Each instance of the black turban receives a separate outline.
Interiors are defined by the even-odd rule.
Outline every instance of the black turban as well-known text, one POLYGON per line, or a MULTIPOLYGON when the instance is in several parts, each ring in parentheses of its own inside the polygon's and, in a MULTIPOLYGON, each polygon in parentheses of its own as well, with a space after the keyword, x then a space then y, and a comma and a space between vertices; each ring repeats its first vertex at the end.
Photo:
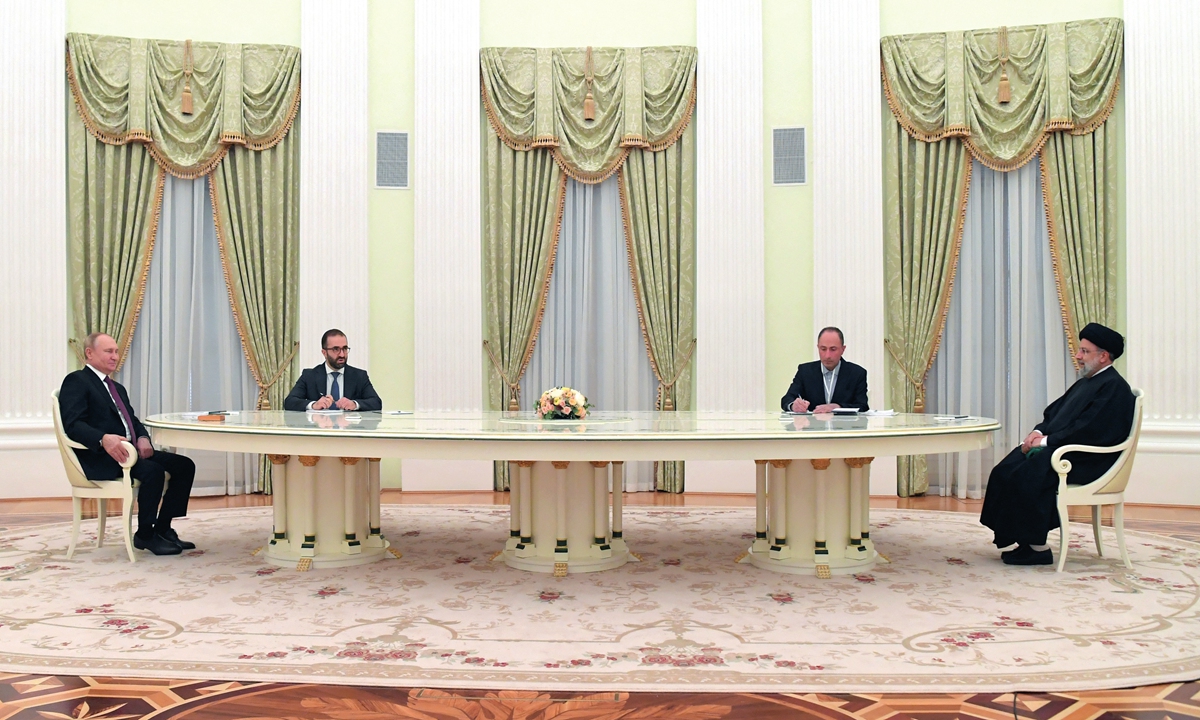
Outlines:
POLYGON ((1117 332, 1105 326, 1094 322, 1086 325, 1080 332, 1080 339, 1089 341, 1102 350, 1108 351, 1113 361, 1120 357, 1124 350, 1124 338, 1117 332))

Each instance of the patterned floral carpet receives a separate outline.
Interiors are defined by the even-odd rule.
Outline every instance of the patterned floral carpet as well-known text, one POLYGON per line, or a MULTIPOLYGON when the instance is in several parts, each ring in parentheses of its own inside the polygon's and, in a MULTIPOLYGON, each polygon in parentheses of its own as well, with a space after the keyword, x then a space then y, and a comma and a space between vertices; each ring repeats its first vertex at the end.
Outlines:
POLYGON ((782 692, 790 693, 1063 691, 1169 682, 1200 676, 1199 597, 1200 546, 1182 540, 1130 533, 1135 571, 1094 555, 1088 526, 1076 526, 1066 572, 1003 566, 974 516, 898 509, 873 511, 873 539, 891 561, 863 574, 829 580, 771 573, 733 562, 749 541, 752 509, 626 509, 625 536, 644 560, 613 571, 558 579, 516 571, 490 559, 507 534, 507 510, 493 507, 385 506, 384 529, 404 556, 359 568, 304 572, 272 567, 254 555, 270 525, 269 508, 198 512, 177 527, 201 548, 181 557, 125 559, 119 543, 64 559, 69 526, 58 524, 0 532, 0 668, 6 672, 421 687, 588 691, 782 692))

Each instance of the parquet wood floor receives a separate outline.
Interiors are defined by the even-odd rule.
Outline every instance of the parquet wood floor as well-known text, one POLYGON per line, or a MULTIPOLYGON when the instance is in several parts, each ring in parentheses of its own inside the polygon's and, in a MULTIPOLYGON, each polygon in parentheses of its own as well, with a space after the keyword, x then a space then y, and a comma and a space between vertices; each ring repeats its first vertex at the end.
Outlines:
MULTIPOLYGON (((803 718, 881 720, 924 720, 1029 718, 1039 720, 1091 720, 1200 718, 1200 682, 1076 693, 1013 694, 863 694, 805 695, 705 693, 685 694, 641 693, 546 693, 513 691, 406 689, 290 684, 0 674, 0 720, 132 720, 136 718, 214 720, 383 720, 390 717, 429 720, 766 720, 803 718)), ((1200 508, 1128 506, 1126 527, 1200 543, 1200 508)), ((61 499, 0 500, 0 529, 70 520, 70 500, 61 499)), ((753 506, 753 496, 736 495, 636 493, 626 495, 626 504, 676 506, 753 506)), ((385 490, 384 502, 410 504, 508 504, 505 493, 405 493, 385 490)), ((932 497, 928 498, 873 498, 871 505, 978 513, 981 502, 932 497)), ((270 505, 270 497, 193 498, 193 509, 270 505)))

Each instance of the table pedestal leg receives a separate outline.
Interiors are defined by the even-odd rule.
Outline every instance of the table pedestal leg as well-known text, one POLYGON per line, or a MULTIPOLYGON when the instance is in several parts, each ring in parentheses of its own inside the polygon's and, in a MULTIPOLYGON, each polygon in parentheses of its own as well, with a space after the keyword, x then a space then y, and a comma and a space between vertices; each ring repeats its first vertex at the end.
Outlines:
POLYGON ((593 504, 594 528, 592 550, 594 555, 604 558, 612 557, 612 553, 607 534, 608 502, 608 462, 591 462, 594 472, 594 485, 593 504))
POLYGON ((825 579, 830 579, 831 575, 829 564, 829 552, 827 538, 826 518, 827 506, 827 471, 831 463, 831 459, 813 459, 809 461, 816 472, 815 490, 816 494, 816 504, 814 542, 814 560, 816 565, 817 577, 825 579))
POLYGON ((867 549, 863 542, 864 532, 863 519, 863 507, 865 503, 869 508, 869 498, 865 495, 862 481, 863 477, 863 466, 870 462, 871 458, 847 458, 843 460, 850 469, 850 497, 849 510, 850 532, 850 551, 865 556, 867 549))
POLYGON ((770 486, 769 491, 772 505, 769 520, 769 530, 774 539, 769 550, 769 557, 778 560, 790 559, 792 554, 791 549, 787 542, 787 488, 786 469, 791 464, 792 460, 770 460, 770 486))
POLYGON ((287 533, 287 481, 286 464, 290 458, 290 455, 270 454, 272 490, 273 522, 273 529, 270 545, 285 552, 291 549, 287 533))
POLYGON ((848 458, 844 461, 851 469, 851 486, 852 492, 857 491, 858 500, 856 506, 853 500, 853 496, 850 510, 852 517, 857 509, 860 519, 858 524, 860 540, 859 551, 865 554, 873 552, 873 544, 870 539, 869 509, 869 470, 874 457, 859 457, 857 458, 848 458))
POLYGON ((514 550, 521 541, 520 523, 521 493, 521 485, 517 463, 509 461, 508 466, 510 505, 510 534, 505 546, 505 550, 514 550))
POLYGON ((520 542, 515 546, 514 553, 520 558, 536 556, 536 547, 533 541, 532 518, 532 490, 531 469, 534 461, 517 461, 520 488, 519 493, 520 511, 520 542))
POLYGON ((381 532, 381 511, 380 464, 381 458, 368 458, 368 497, 367 501, 369 514, 368 521, 369 534, 365 541, 366 547, 386 547, 388 544, 381 532))
POLYGON ((315 557, 316 551, 316 472, 315 467, 320 458, 316 456, 299 456, 300 463, 304 469, 301 473, 302 482, 299 489, 299 495, 296 499, 302 508, 304 517, 303 530, 304 537, 300 550, 300 557, 305 558, 315 557))
POLYGON ((361 544, 357 537, 357 512, 359 508, 356 491, 357 471, 357 464, 361 458, 353 457, 342 457, 341 461, 344 467, 344 480, 343 484, 344 498, 344 538, 342 544, 342 553, 347 554, 361 554, 361 544))
POLYGON ((755 538, 751 548, 751 552, 760 553, 765 553, 769 551, 770 545, 767 535, 768 522, 767 517, 767 460, 755 460, 756 470, 756 513, 755 538))
POLYGON ((552 461, 556 474, 556 542, 554 556, 555 563, 553 574, 558 577, 565 577, 568 571, 569 558, 567 528, 567 470, 570 464, 568 461, 552 461))
MULTIPOLYGON (((624 461, 612 461, 612 512, 611 535, 611 545, 614 550, 624 553, 628 551, 623 537, 623 503, 624 481, 624 461)), ((631 557, 636 559, 636 555, 631 557)))

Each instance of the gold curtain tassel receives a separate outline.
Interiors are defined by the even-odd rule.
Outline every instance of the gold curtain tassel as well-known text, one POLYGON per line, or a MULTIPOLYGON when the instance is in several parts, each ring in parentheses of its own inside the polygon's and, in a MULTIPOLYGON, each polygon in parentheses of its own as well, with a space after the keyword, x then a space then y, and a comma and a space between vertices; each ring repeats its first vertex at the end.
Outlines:
POLYGON ((185 115, 189 115, 193 114, 193 97, 190 88, 190 84, 185 84, 181 97, 181 113, 185 115))
POLYGON ((592 90, 594 70, 593 66, 592 49, 589 45, 586 50, 585 73, 585 81, 587 86, 587 90, 583 105, 583 118, 585 122, 594 122, 596 109, 595 102, 592 90))
POLYGON ((193 114, 193 98, 190 86, 190 81, 193 69, 191 42, 190 39, 185 41, 183 64, 183 71, 185 82, 181 97, 181 113, 185 115, 189 115, 193 114))
POLYGON ((585 121, 594 122, 596 109, 593 95, 591 91, 589 90, 584 99, 583 112, 583 117, 585 121))
POLYGON ((999 81, 998 96, 999 103, 1004 104, 1011 102, 1011 91, 1010 82, 1006 70, 1003 70, 999 81))
POLYGON ((998 89, 998 102, 1002 104, 1008 104, 1011 100, 1011 87, 1007 71, 1007 63, 1009 59, 1008 34, 1006 25, 999 28, 998 39, 998 58, 1001 68, 1001 74, 998 89))
POLYGON ((519 412, 520 408, 518 398, 514 395, 510 395, 510 397, 507 408, 509 412, 519 412))

